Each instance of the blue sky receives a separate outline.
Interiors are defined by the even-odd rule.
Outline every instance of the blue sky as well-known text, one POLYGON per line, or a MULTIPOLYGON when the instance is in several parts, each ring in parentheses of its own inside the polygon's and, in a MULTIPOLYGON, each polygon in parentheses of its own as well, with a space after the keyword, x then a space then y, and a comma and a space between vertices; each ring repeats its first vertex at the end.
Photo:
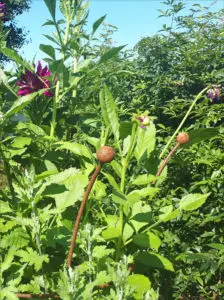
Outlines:
MULTIPOLYGON (((93 22, 103 15, 107 14, 106 23, 109 23, 118 27, 118 31, 114 35, 115 46, 127 44, 129 48, 133 47, 142 37, 155 34, 168 20, 163 18, 158 18, 159 13, 157 9, 163 9, 164 7, 160 0, 94 0, 90 1, 89 25, 91 26, 93 22)), ((17 18, 18 25, 23 27, 29 31, 28 38, 32 40, 29 44, 25 45, 20 52, 23 56, 30 60, 36 55, 38 59, 44 58, 44 54, 39 49, 39 43, 47 43, 47 40, 41 34, 50 34, 53 27, 46 26, 42 27, 42 25, 50 16, 43 0, 33 0, 30 10, 17 18)), ((209 6, 214 1, 210 0, 185 0, 186 6, 189 8, 193 3, 198 3, 204 6, 209 6)), ((217 0, 212 6, 212 10, 216 10, 224 8, 224 0, 217 0)), ((59 13, 58 16, 60 18, 59 13)))

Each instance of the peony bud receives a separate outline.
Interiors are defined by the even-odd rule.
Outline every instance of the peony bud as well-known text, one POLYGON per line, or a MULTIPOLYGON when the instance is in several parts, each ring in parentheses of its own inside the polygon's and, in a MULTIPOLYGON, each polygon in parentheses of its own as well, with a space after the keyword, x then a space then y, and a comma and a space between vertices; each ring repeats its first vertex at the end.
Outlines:
POLYGON ((182 132, 183 133, 179 133, 176 139, 176 141, 180 144, 184 144, 188 142, 190 138, 189 137, 188 133, 182 132))
POLYGON ((115 155, 115 152, 113 148, 109 146, 104 146, 102 147, 98 150, 96 154, 97 154, 97 159, 102 163, 108 163, 112 161, 115 155))

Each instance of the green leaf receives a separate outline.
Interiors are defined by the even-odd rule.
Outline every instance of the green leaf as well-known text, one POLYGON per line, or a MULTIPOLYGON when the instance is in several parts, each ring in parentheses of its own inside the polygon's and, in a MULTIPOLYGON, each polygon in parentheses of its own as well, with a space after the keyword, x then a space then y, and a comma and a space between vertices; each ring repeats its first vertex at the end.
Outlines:
POLYGON ((41 95, 47 89, 43 89, 41 90, 25 96, 20 97, 14 102, 12 106, 6 113, 3 117, 5 118, 17 113, 23 109, 26 106, 33 100, 37 97, 35 96, 41 95))
POLYGON ((54 20, 55 20, 56 4, 56 0, 44 0, 45 3, 53 19, 54 20))
POLYGON ((149 187, 144 188, 140 190, 134 190, 127 195, 127 199, 132 202, 132 201, 136 201, 137 199, 141 200, 140 199, 148 197, 153 198, 159 190, 158 188, 147 186, 149 187))
POLYGON ((191 194, 184 196, 181 200, 179 205, 180 209, 188 211, 191 211, 196 209, 202 206, 205 202, 207 198, 210 194, 211 193, 206 193, 208 194, 191 194))
POLYGON ((41 25, 44 26, 52 26, 56 24, 51 20, 48 19, 44 24, 41 25))
POLYGON ((106 15, 105 15, 101 17, 93 23, 93 27, 92 34, 94 34, 101 24, 102 24, 106 17, 106 15))
POLYGON ((139 274, 133 274, 129 276, 128 276, 127 280, 128 282, 134 290, 134 295, 133 295, 135 299, 143 299, 144 295, 151 287, 151 283, 147 277, 143 275, 139 274))
POLYGON ((142 252, 144 253, 139 253, 136 257, 136 261, 153 268, 161 268, 170 271, 174 272, 174 269, 172 264, 169 260, 162 256, 158 254, 151 252, 142 252))
POLYGON ((120 187, 119 186, 115 180, 113 176, 107 173, 102 172, 102 173, 106 178, 110 184, 115 190, 120 191, 120 187))
POLYGON ((119 228, 108 228, 102 232, 102 235, 105 240, 111 240, 116 239, 120 237, 120 232, 119 228))
POLYGON ((132 226, 127 223, 124 225, 122 236, 123 242, 127 241, 133 234, 134 233, 133 226, 132 226))
POLYGON ((107 258, 110 254, 114 253, 115 250, 113 249, 106 249, 106 246, 104 245, 100 245, 102 246, 95 246, 93 250, 92 255, 94 258, 101 259, 105 257, 107 258))
POLYGON ((7 213, 12 211, 12 210, 9 206, 9 204, 5 201, 0 200, 0 214, 2 214, 7 213))
POLYGON ((1 264, 1 272, 3 272, 8 269, 9 269, 13 261, 15 253, 15 248, 11 247, 13 248, 10 248, 4 258, 3 262, 1 264))
POLYGON ((50 176, 58 173, 57 169, 53 169, 55 170, 50 170, 42 172, 42 173, 35 176, 36 181, 37 181, 41 180, 50 176))
POLYGON ((136 203, 135 203, 132 208, 132 214, 131 219, 130 221, 133 226, 134 227, 136 232, 137 232, 143 227, 147 225, 151 222, 152 216, 151 207, 143 202, 144 201, 140 201, 136 203))
POLYGON ((140 161, 141 159, 145 159, 148 158, 150 153, 154 150, 155 144, 155 140, 156 132, 155 125, 152 123, 151 123, 144 129, 140 127, 139 126, 137 133, 137 143, 135 149, 134 154, 137 160, 140 161))
POLYGON ((120 129, 119 127, 120 133, 120 137, 122 140, 126 138, 127 136, 131 135, 132 131, 133 122, 120 122, 120 129))
POLYGON ((100 92, 100 102, 102 113, 103 118, 105 123, 105 125, 110 127, 116 139, 119 140, 119 123, 117 111, 117 107, 115 103, 112 95, 109 90, 106 84, 100 92))
POLYGON ((175 210, 164 214, 159 215, 159 221, 163 222, 167 222, 173 219, 176 219, 180 214, 180 210, 178 209, 175 210))
POLYGON ((28 245, 29 241, 29 236, 25 231, 20 228, 16 228, 16 229, 12 231, 8 234, 3 236, 3 237, 1 240, 1 247, 6 248, 14 246, 16 249, 22 248, 28 245))
POLYGON ((123 194, 119 191, 115 190, 114 192, 113 190, 112 198, 113 202, 117 203, 118 204, 125 205, 127 204, 127 200, 124 194, 123 194))
POLYGON ((156 179, 156 176, 152 175, 145 174, 137 176, 135 180, 132 183, 132 185, 144 185, 148 184, 152 182, 156 179))
POLYGON ((115 56, 127 45, 122 45, 124 46, 115 47, 111 49, 107 52, 102 55, 100 59, 99 63, 103 63, 115 56))
POLYGON ((201 142, 207 139, 209 139, 218 135, 219 133, 219 129, 217 128, 198 128, 200 129, 191 130, 189 133, 189 135, 190 139, 188 143, 184 145, 184 147, 189 146, 193 144, 201 142))
POLYGON ((224 244, 213 243, 209 243, 211 244, 208 244, 208 246, 214 249, 221 250, 219 251, 224 251, 224 244))
POLYGON ((57 147, 57 150, 65 149, 68 150, 77 155, 86 157, 91 159, 92 157, 92 156, 88 148, 84 145, 78 144, 80 143, 72 142, 58 142, 57 141, 56 146, 59 145, 59 147, 57 147))
POLYGON ((0 47, 0 52, 6 56, 20 65, 21 65, 27 69, 31 71, 35 70, 34 69, 34 67, 32 66, 27 62, 23 60, 21 56, 19 56, 19 55, 15 50, 7 48, 0 47))
POLYGON ((65 181, 63 182, 67 190, 63 193, 55 195, 55 199, 57 208, 61 211, 64 211, 66 207, 68 207, 75 204, 77 201, 81 200, 84 193, 84 189, 88 183, 88 176, 81 174, 76 174, 65 181))
POLYGON ((15 254, 15 255, 20 257, 20 261, 23 262, 27 263, 30 265, 34 265, 35 270, 38 271, 41 269, 43 262, 49 262, 49 260, 48 255, 41 255, 41 256, 35 251, 31 248, 29 247, 25 250, 18 250, 15 254))
POLYGON ((39 49, 40 47, 41 52, 42 51, 52 58, 55 59, 55 49, 50 45, 40 44, 39 49))
POLYGON ((117 161, 113 160, 110 165, 111 165, 111 166, 118 176, 121 178, 121 173, 122 167, 121 166, 117 161))
POLYGON ((30 145, 30 144, 32 140, 31 138, 27 137, 15 137, 12 144, 11 143, 11 147, 16 148, 23 148, 25 146, 30 145))
POLYGON ((152 232, 148 232, 146 233, 142 233, 134 236, 133 241, 135 244, 141 247, 148 248, 150 248, 156 251, 158 251, 159 247, 160 247, 162 242, 161 242, 160 238, 153 233, 152 232))

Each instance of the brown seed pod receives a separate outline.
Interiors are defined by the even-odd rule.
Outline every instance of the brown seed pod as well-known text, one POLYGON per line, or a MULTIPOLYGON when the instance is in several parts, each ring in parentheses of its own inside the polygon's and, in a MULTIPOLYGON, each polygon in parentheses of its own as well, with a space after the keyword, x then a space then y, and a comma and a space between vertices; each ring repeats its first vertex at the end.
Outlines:
POLYGON ((97 159, 102 163, 108 163, 112 161, 115 155, 115 151, 112 147, 108 146, 104 146, 99 149, 98 150, 96 154, 97 154, 97 159))
POLYGON ((179 133, 176 139, 176 141, 180 144, 184 144, 188 142, 190 138, 189 137, 188 133, 182 132, 183 133, 179 133))

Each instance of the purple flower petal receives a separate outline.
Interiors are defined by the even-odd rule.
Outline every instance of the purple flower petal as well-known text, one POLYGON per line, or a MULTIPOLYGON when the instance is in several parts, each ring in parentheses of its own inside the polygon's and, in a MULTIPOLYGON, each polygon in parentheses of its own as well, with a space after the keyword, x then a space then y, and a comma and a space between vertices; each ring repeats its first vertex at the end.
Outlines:
MULTIPOLYGON (((26 70, 25 74, 22 74, 20 79, 21 80, 17 82, 17 84, 20 88, 18 92, 18 95, 26 95, 34 92, 44 88, 50 88, 50 81, 45 78, 51 75, 51 73, 46 65, 43 69, 40 61, 38 61, 37 65, 37 69, 36 73, 31 72, 30 70, 26 70)), ((43 94, 49 97, 51 97, 54 95, 49 91, 45 91, 43 94)))

